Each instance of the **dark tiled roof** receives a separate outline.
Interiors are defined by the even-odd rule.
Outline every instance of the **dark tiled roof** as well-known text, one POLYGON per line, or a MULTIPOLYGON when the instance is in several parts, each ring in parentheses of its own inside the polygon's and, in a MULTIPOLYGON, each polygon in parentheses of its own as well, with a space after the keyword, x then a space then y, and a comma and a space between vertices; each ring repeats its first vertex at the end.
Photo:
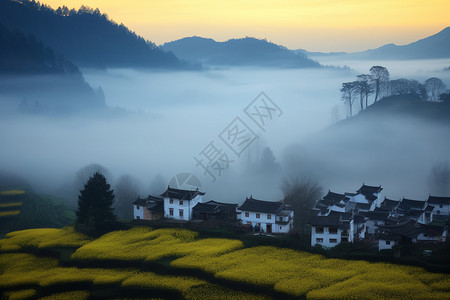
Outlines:
POLYGON ((427 202, 431 204, 436 204, 449 205, 450 203, 450 197, 445 197, 429 196, 427 202))
POLYGON ((146 210, 153 213, 159 213, 164 212, 164 202, 162 201, 152 201, 146 206, 146 210))
POLYGON ((361 214, 365 216, 369 219, 372 220, 376 220, 385 221, 387 220, 389 216, 389 212, 377 211, 370 211, 366 212, 361 212, 361 214))
POLYGON ((400 203, 398 207, 404 210, 413 209, 423 209, 426 201, 407 199, 408 198, 403 198, 400 203))
POLYGON ((433 211, 434 207, 430 205, 427 205, 425 209, 424 210, 424 211, 429 212, 433 211))
POLYGON ((392 209, 396 207, 399 203, 399 201, 389 199, 385 197, 383 201, 380 206, 381 208, 392 209))
POLYGON ((346 201, 347 201, 350 199, 343 194, 340 194, 329 191, 326 195, 322 198, 324 202, 329 203, 337 203, 341 201, 341 200, 346 201))
POLYGON ((143 199, 137 198, 138 199, 134 201, 133 204, 133 205, 146 206, 147 204, 147 199, 143 199))
POLYGON ((371 186, 363 184, 359 190, 357 190, 357 194, 358 193, 365 195, 373 195, 373 194, 381 192, 382 189, 381 186, 371 186))
POLYGON ((333 217, 337 217, 344 221, 346 220, 347 221, 351 220, 352 216, 352 213, 350 212, 341 212, 331 211, 328 216, 333 217))
POLYGON ((166 191, 162 194, 161 193, 161 197, 177 199, 182 200, 190 200, 194 199, 197 195, 202 195, 206 194, 197 190, 185 190, 172 188, 168 187, 166 191))
POLYGON ((354 223, 359 224, 361 224, 365 222, 365 216, 363 215, 354 215, 353 218, 354 223))
POLYGON ((193 211, 205 213, 214 213, 218 211, 219 207, 217 204, 211 203, 198 203, 192 208, 193 210, 193 211))
POLYGON ((420 227, 415 224, 415 221, 409 220, 397 224, 381 226, 380 229, 381 229, 387 233, 399 235, 404 237, 411 238, 417 237, 417 235, 421 233, 421 231, 420 227))
POLYGON ((337 227, 341 225, 342 224, 340 218, 335 216, 314 216, 310 218, 310 222, 309 222, 311 226, 324 226, 331 227, 329 226, 337 227))
POLYGON ((251 196, 250 198, 246 198, 245 202, 239 207, 238 208, 239 210, 244 211, 258 212, 265 213, 277 213, 283 209, 284 209, 284 203, 280 201, 274 202, 259 200, 253 199, 251 196))

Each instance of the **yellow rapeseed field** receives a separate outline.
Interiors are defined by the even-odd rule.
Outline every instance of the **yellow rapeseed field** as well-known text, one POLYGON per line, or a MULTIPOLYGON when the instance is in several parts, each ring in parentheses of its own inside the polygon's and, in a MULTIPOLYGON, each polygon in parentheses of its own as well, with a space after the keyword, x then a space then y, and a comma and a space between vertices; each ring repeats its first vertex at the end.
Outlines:
POLYGON ((7 203, 0 203, 0 208, 3 208, 14 207, 20 206, 24 203, 20 202, 11 202, 7 203))
POLYGON ((46 248, 55 247, 78 247, 92 240, 88 237, 75 231, 73 227, 66 227, 61 229, 52 228, 30 229, 12 232, 7 234, 5 239, 0 240, 0 250, 4 251, 7 250, 17 250, 26 247, 46 248))
MULTIPOLYGON (((310 299, 450 299, 450 275, 433 273, 428 272, 418 267, 337 259, 328 259, 320 255, 269 246, 245 248, 242 242, 237 240, 217 238, 200 239, 196 232, 180 229, 161 229, 153 230, 147 227, 137 227, 124 231, 111 232, 95 240, 90 240, 69 227, 61 229, 32 229, 9 233, 0 243, 0 251, 19 251, 24 247, 44 248, 66 246, 79 247, 71 257, 79 260, 104 259, 155 261, 165 257, 178 257, 170 263, 172 267, 201 269, 229 282, 242 282, 255 286, 255 290, 264 287, 294 296, 310 299)), ((85 282, 102 285, 110 284, 148 289, 176 290, 187 299, 202 299, 202 295, 209 299, 261 299, 265 297, 249 293, 233 291, 196 277, 163 275, 134 269, 60 267, 57 259, 40 257, 22 253, 0 253, 0 288, 18 296, 36 292, 31 287, 49 287, 67 283, 85 282)), ((57 295, 63 299, 78 295, 89 297, 89 292, 75 291, 80 294, 57 295)))
POLYGON ((10 210, 12 211, 8 211, 0 212, 0 217, 4 217, 13 216, 20 214, 20 210, 10 210))
POLYGON ((13 195, 18 195, 25 194, 25 191, 23 190, 3 190, 5 191, 0 191, 0 195, 8 196, 13 195))

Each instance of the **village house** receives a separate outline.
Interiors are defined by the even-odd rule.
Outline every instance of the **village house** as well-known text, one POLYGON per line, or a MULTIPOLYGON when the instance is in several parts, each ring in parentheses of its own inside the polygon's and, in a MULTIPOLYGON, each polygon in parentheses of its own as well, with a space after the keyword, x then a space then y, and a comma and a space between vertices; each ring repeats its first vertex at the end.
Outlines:
POLYGON ((164 204, 162 198, 149 195, 147 198, 143 199, 137 198, 137 200, 133 202, 133 213, 134 219, 141 220, 139 219, 146 220, 157 220, 163 218, 164 214, 164 204))
POLYGON ((206 194, 199 191, 198 188, 195 190, 187 190, 171 188, 172 187, 168 186, 166 191, 160 195, 164 200, 164 217, 170 219, 188 221, 192 219, 192 210, 198 203, 202 203, 202 196, 206 194))
POLYGON ((236 208, 237 210, 237 204, 233 204, 217 202, 212 200, 204 203, 198 203, 193 207, 192 212, 192 219, 197 220, 215 220, 232 221, 236 221, 237 217, 236 208))
POLYGON ((432 206, 433 208, 432 214, 443 215, 447 215, 447 217, 450 213, 450 197, 444 197, 429 196, 429 197, 426 201, 428 205, 432 206))
POLYGON ((292 230, 293 226, 294 211, 290 209, 283 201, 279 201, 275 202, 259 200, 251 198, 247 198, 241 206, 237 208, 238 216, 242 224, 250 225, 254 231, 266 233, 287 233, 292 230))

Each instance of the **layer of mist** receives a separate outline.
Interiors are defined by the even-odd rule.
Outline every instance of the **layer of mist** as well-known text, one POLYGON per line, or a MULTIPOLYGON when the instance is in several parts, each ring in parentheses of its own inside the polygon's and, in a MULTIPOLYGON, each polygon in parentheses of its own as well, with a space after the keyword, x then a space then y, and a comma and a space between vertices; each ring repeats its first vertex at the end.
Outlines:
MULTIPOLYGON (((117 115, 93 113, 79 113, 61 116, 21 113, 13 109, 20 104, 21 99, 12 95, 0 96, 3 108, 8 103, 8 113, 0 113, 0 169, 24 176, 37 191, 75 197, 74 193, 69 193, 77 170, 91 163, 101 164, 111 172, 112 183, 126 173, 140 181, 140 196, 161 193, 172 177, 181 172, 191 172, 201 180, 206 199, 227 202, 242 202, 247 195, 266 200, 280 200, 283 196, 279 186, 284 176, 302 176, 318 179, 326 192, 329 188, 336 192, 355 191, 363 183, 383 186, 386 196, 393 198, 404 196, 419 198, 427 196, 429 192, 426 180, 430 169, 436 162, 449 160, 448 128, 439 124, 425 124, 414 119, 384 122, 381 115, 379 121, 366 124, 368 139, 349 129, 341 132, 323 130, 338 121, 346 118, 346 107, 340 100, 340 89, 342 82, 353 80, 357 74, 368 73, 368 68, 381 62, 366 62, 356 65, 341 61, 356 71, 306 69, 300 70, 281 70, 249 68, 222 69, 199 72, 161 72, 125 69, 83 70, 86 81, 93 87, 102 87, 107 106, 120 108, 128 112, 117 115), (218 136, 236 117, 240 117, 259 137, 238 158, 218 136), (198 167, 194 159, 211 141, 234 161, 215 182, 198 167), (243 111, 261 92, 265 92, 283 111, 282 115, 267 122, 266 130, 262 131, 243 111), (336 152, 324 148, 336 144, 336 152), (352 155, 345 155, 347 147, 352 147, 352 155), (376 128, 376 137, 372 133, 370 127, 376 128), (346 144, 353 136, 354 144, 346 144)), ((392 73, 390 78, 405 77, 420 80, 434 76, 441 78, 450 87, 450 74, 441 72, 443 66, 450 65, 448 61, 389 62, 385 64, 392 73)))

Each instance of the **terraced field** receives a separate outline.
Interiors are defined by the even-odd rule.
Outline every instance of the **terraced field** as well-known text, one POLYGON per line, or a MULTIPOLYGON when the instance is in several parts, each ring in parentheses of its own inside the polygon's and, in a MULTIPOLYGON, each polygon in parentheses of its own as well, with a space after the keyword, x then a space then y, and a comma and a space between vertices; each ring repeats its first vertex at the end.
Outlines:
POLYGON ((0 286, 3 298, 26 299, 30 298, 63 299, 112 298, 116 299, 135 298, 196 299, 296 299, 300 298, 315 299, 450 299, 450 275, 429 272, 417 267, 326 258, 320 255, 269 246, 262 246, 246 248, 240 240, 217 238, 199 238, 197 232, 183 229, 153 229, 146 227, 135 227, 129 230, 112 232, 97 239, 92 239, 76 232, 71 227, 60 229, 33 229, 9 233, 0 242, 0 286))
POLYGON ((43 228, 48 227, 59 228, 73 223, 75 216, 74 212, 69 210, 63 205, 61 200, 49 195, 38 195, 28 190, 8 189, 0 190, 0 235, 4 234, 11 231, 30 228, 43 228))

